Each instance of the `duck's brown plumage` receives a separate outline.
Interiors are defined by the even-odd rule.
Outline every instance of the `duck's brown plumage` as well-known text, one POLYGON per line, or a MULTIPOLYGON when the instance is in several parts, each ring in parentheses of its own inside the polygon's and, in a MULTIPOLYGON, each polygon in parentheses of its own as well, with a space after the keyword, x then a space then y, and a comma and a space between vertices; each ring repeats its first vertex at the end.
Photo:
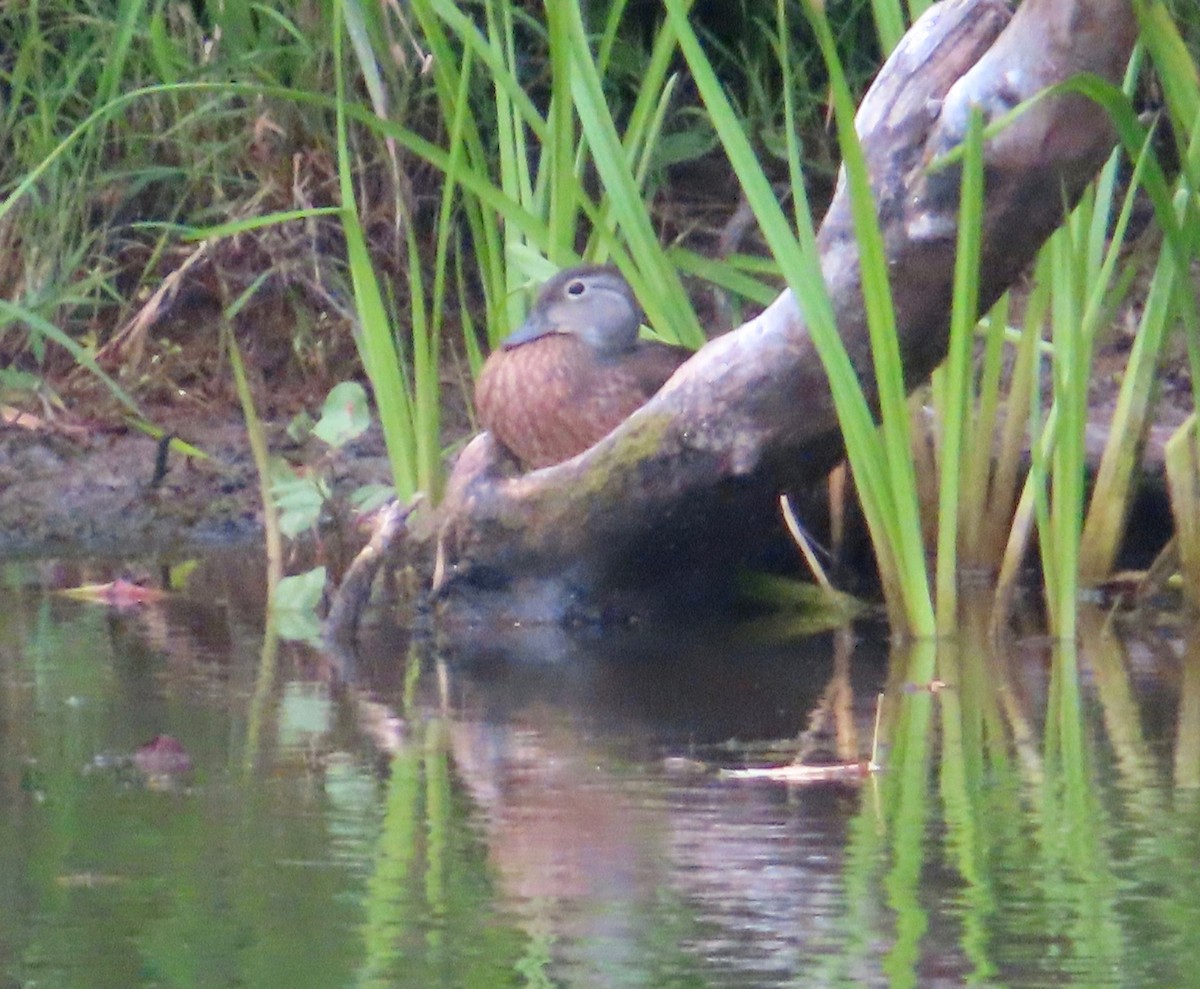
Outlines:
POLYGON ((641 340, 636 336, 641 314, 630 288, 613 268, 584 267, 564 270, 544 285, 527 322, 487 359, 476 385, 475 398, 482 424, 528 470, 559 463, 592 446, 649 399, 691 354, 685 348, 641 340))

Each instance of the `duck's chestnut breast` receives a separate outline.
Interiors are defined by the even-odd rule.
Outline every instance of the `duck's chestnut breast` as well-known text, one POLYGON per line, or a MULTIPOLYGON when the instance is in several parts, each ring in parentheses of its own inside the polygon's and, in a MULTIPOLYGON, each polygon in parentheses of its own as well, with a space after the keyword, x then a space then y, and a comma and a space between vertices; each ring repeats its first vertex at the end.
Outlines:
POLYGON ((589 448, 647 401, 691 354, 687 349, 644 341, 617 355, 600 355, 576 335, 552 333, 513 347, 497 349, 487 360, 476 385, 476 403, 483 426, 515 456, 525 470, 557 464, 589 448))

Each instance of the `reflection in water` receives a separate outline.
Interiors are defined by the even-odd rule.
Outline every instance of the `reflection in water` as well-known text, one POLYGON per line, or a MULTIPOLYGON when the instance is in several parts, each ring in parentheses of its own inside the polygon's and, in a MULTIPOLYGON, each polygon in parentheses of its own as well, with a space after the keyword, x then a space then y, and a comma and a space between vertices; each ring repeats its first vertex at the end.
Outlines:
POLYGON ((553 630, 487 630, 436 650, 381 636, 360 658, 353 681, 337 682, 331 658, 289 645, 263 649, 261 606, 239 561, 211 560, 190 576, 185 593, 147 607, 120 611, 56 598, 46 585, 111 579, 99 564, 0 568, 0 985, 159 986, 731 986, 1186 985, 1200 945, 1200 883, 1190 865, 1200 852, 1200 637, 1161 633, 1123 643, 1103 614, 1082 614, 1080 643, 990 649, 970 608, 958 639, 888 653, 880 630, 803 639, 762 638, 752 629, 636 629, 596 637, 553 630), (882 773, 860 782, 794 786, 723 779, 717 769, 791 758, 853 759, 869 753, 879 692, 882 773), (160 736, 179 741, 191 769, 178 786, 153 788, 136 770, 138 749, 160 736))

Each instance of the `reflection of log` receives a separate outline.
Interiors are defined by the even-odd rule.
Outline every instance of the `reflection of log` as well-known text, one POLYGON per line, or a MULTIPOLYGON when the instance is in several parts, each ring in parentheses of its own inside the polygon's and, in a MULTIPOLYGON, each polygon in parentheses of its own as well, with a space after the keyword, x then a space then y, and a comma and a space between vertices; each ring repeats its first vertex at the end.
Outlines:
MULTIPOLYGON (((571 596, 596 605, 614 601, 618 592, 680 582, 682 574, 718 572, 745 547, 747 534, 774 525, 774 498, 779 489, 818 481, 840 456, 841 442, 824 373, 795 300, 787 291, 758 318, 704 347, 651 402, 593 449, 565 464, 515 478, 504 476, 503 460, 486 434, 470 443, 455 469, 443 511, 440 582, 457 600, 510 607, 522 600, 528 617, 561 618, 571 596), (512 599, 495 595, 499 587, 518 591, 512 599)), ((956 234, 957 178, 951 169, 928 176, 926 162, 960 143, 973 104, 993 119, 1047 86, 1085 69, 1117 81, 1130 52, 1136 29, 1128 0, 1026 0, 1011 20, 1002 0, 947 0, 925 15, 885 66, 859 110, 858 125, 874 183, 889 260, 901 350, 909 382, 921 382, 945 355, 956 234)), ((1080 96, 1063 96, 1041 101, 986 146, 987 188, 981 306, 988 307, 1024 268, 1110 151, 1114 139, 1103 112, 1080 96)), ((819 234, 822 263, 843 339, 869 390, 872 385, 848 195, 840 185, 819 234)))

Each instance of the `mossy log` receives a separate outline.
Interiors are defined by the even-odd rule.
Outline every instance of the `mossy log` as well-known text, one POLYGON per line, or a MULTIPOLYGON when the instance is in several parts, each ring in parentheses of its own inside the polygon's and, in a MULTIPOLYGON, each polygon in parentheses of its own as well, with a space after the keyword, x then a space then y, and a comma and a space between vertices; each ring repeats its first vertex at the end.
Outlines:
MULTIPOLYGON (((454 469, 441 511, 436 597, 447 615, 491 613, 526 621, 600 617, 610 608, 634 612, 658 600, 658 592, 689 593, 719 581, 760 530, 777 525, 776 494, 817 483, 841 457, 842 444, 826 377, 797 302, 786 290, 761 316, 704 346, 651 401, 595 447, 566 463, 518 476, 486 433, 470 442, 454 469)), ((857 125, 870 170, 892 278, 901 355, 911 387, 927 379, 947 349, 957 228, 958 174, 950 168, 930 173, 926 164, 960 144, 975 105, 992 121, 1047 87, 1085 71, 1119 83, 1137 33, 1130 0, 1026 0, 1014 14, 1002 0, 944 0, 919 20, 885 65, 860 106, 857 125)), ((980 306, 985 311, 1029 263, 1112 150, 1115 136, 1101 107, 1069 93, 1041 100, 985 145, 986 191, 980 306)), ((849 197, 841 180, 818 234, 822 265, 843 339, 870 396, 874 388, 849 197)))

